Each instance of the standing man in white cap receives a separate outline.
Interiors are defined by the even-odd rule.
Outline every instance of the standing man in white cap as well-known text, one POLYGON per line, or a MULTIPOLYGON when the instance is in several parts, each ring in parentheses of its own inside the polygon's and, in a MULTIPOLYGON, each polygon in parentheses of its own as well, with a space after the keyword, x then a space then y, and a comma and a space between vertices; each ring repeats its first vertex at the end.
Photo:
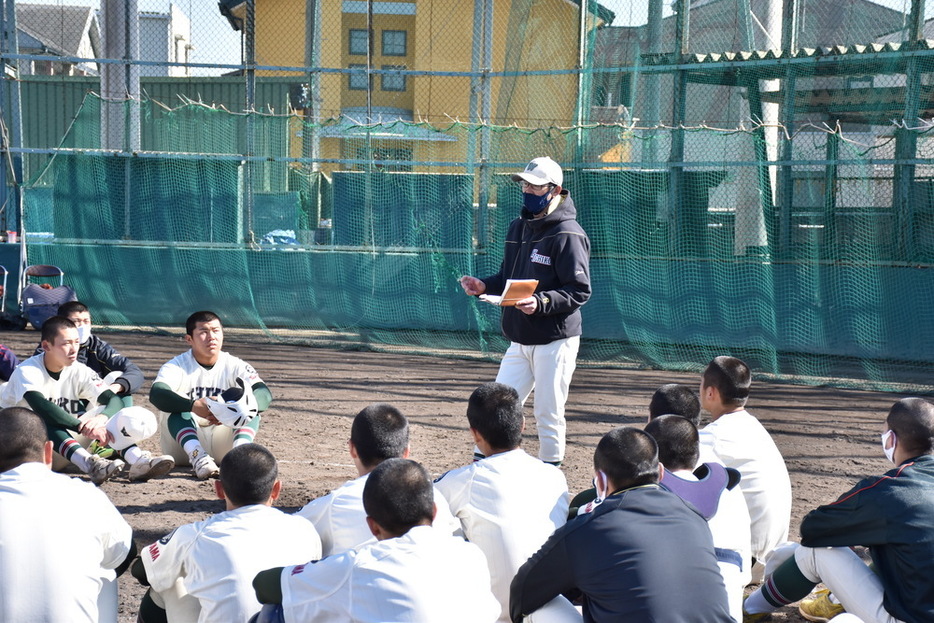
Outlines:
POLYGON ((534 411, 540 442, 539 459, 559 466, 564 458, 566 425, 564 413, 570 383, 575 367, 581 332, 580 308, 591 296, 589 268, 590 241, 576 220, 576 209, 568 192, 562 188, 563 174, 561 167, 548 156, 532 159, 524 171, 511 176, 519 184, 523 195, 523 208, 520 215, 509 226, 502 265, 498 273, 481 279, 464 275, 459 282, 468 295, 501 294, 508 279, 537 279, 538 285, 533 295, 518 301, 514 306, 504 306, 502 316, 503 334, 512 342, 502 360, 496 382, 515 387, 523 403, 534 389, 534 411))

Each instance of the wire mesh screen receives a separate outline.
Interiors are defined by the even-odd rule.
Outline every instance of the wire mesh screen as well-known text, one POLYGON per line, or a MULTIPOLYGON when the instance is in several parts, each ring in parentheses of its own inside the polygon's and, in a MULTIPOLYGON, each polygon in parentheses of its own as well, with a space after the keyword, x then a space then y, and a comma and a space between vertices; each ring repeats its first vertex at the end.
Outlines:
POLYGON ((592 246, 593 297, 584 308, 583 363, 695 369, 724 352, 744 358, 762 374, 808 382, 930 390, 934 318, 923 294, 931 291, 934 254, 933 28, 921 0, 631 0, 399 1, 246 0, 155 2, 140 0, 32 4, 4 1, 3 5, 2 180, 4 229, 24 236, 27 262, 59 264, 99 322, 116 327, 141 328, 179 324, 193 309, 215 308, 228 325, 259 328, 271 338, 457 355, 494 355, 505 349, 497 308, 463 296, 457 278, 497 272, 506 228, 521 210, 521 189, 508 177, 538 155, 558 160, 592 246))

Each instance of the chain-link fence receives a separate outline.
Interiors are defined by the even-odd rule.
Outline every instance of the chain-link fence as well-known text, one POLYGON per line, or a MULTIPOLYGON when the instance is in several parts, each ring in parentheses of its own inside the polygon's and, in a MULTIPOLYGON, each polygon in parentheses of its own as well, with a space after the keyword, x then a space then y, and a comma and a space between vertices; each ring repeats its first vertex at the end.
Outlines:
MULTIPOLYGON (((934 28, 923 0, 633 0, 398 1, 246 0, 155 2, 140 0, 30 4, 5 0, 2 12, 2 216, 5 229, 24 237, 24 262, 59 264, 102 323, 136 328, 179 323, 195 308, 216 308, 229 324, 261 328, 271 337, 452 353, 500 353, 498 310, 462 296, 456 277, 497 271, 506 225, 519 213, 520 191, 506 176, 540 154, 561 162, 582 223, 593 241, 594 296, 584 309, 584 362, 696 369, 714 355, 729 353, 746 358, 762 373, 820 382, 930 387, 934 318, 925 303, 934 255, 934 157, 930 135, 934 98, 934 28)), ((9 268, 20 262, 9 243, 0 252, 9 268)))

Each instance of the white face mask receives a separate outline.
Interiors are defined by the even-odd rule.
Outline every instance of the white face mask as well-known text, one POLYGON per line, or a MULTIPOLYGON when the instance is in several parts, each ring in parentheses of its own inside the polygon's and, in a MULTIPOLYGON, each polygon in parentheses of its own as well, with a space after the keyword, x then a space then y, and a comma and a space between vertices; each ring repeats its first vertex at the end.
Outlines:
POLYGON ((606 474, 602 470, 598 471, 593 480, 593 484, 597 494, 597 500, 603 501, 608 494, 608 482, 606 474))
POLYGON ((894 454, 897 443, 897 438, 893 430, 889 430, 881 436, 883 451, 887 459, 894 464, 895 463, 894 454), (891 447, 886 447, 890 437, 893 442, 891 447))
POLYGON ((88 341, 91 336, 91 325, 87 324, 77 326, 78 337, 81 344, 83 344, 88 341))

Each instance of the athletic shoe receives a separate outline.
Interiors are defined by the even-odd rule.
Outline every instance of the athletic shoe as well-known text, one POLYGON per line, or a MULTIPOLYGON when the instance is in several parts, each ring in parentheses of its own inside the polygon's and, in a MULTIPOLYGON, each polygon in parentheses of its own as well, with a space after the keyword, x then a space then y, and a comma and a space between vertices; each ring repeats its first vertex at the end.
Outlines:
POLYGON ((745 597, 742 610, 743 618, 743 623, 760 623, 766 621, 770 621, 772 617, 772 613, 759 613, 751 614, 746 612, 745 605, 745 597))
POLYGON ((799 613, 807 620, 821 623, 825 623, 845 611, 844 607, 840 604, 831 602, 829 589, 821 589, 815 593, 814 598, 801 600, 799 603, 799 613))
POLYGON ((175 465, 174 458, 169 455, 153 456, 149 451, 143 451, 142 456, 137 462, 130 466, 128 477, 128 481, 146 481, 152 478, 163 476, 173 469, 175 465))
POLYGON ((192 469, 197 479, 202 480, 206 480, 210 478, 217 478, 219 475, 219 468, 211 456, 206 454, 202 454, 193 458, 192 463, 192 469))
POLYGON ((89 468, 87 473, 92 483, 96 485, 100 485, 117 474, 125 467, 125 463, 121 460, 111 460, 105 459, 97 455, 91 455, 87 462, 89 468))

